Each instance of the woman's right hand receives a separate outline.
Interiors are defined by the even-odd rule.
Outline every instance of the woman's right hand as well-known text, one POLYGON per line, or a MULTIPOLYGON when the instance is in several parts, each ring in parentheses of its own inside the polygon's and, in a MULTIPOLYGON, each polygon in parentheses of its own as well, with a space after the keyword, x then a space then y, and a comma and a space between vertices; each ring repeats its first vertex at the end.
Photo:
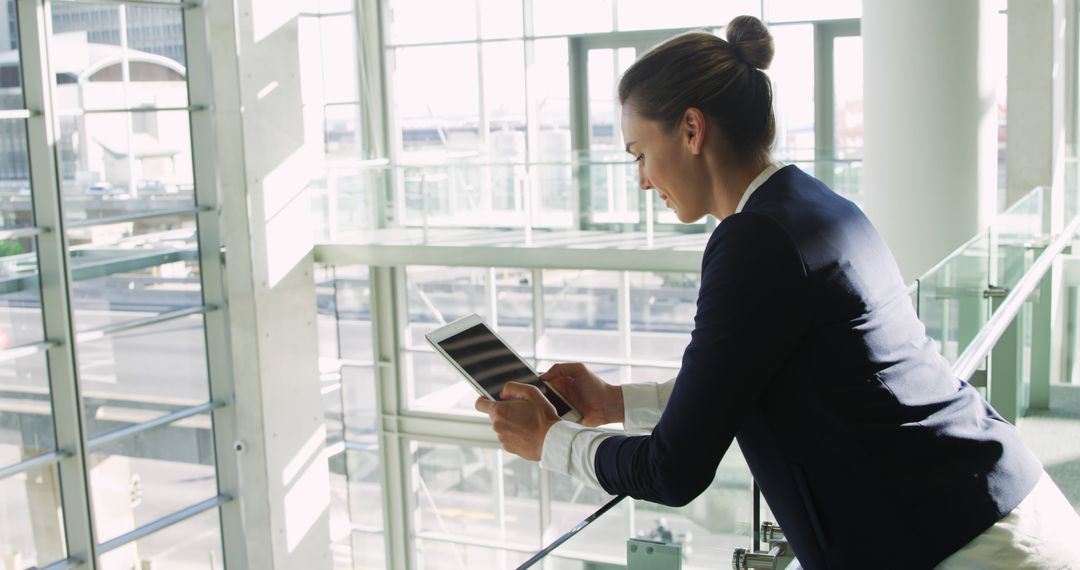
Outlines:
POLYGON ((609 384, 592 373, 582 363, 561 363, 553 366, 547 371, 540 375, 540 379, 547 382, 568 400, 570 404, 582 414, 581 425, 592 427, 611 423, 622 422, 624 418, 623 400, 621 387, 609 384))

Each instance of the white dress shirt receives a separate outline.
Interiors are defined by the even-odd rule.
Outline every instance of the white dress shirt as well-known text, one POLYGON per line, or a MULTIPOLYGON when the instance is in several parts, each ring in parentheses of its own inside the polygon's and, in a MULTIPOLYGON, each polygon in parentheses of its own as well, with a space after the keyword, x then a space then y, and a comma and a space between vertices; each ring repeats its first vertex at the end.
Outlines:
MULTIPOLYGON (((573 422, 562 420, 551 427, 545 437, 540 464, 542 468, 574 477, 602 490, 595 473, 594 457, 600 443, 615 434, 609 430, 585 427, 573 422)), ((629 435, 642 435, 651 433, 666 406, 675 382, 675 378, 663 383, 630 383, 622 386, 624 405, 624 430, 629 435)), ((782 165, 771 161, 768 166, 752 181, 744 193, 735 211, 736 214, 742 211, 750 196, 774 174, 782 165)))

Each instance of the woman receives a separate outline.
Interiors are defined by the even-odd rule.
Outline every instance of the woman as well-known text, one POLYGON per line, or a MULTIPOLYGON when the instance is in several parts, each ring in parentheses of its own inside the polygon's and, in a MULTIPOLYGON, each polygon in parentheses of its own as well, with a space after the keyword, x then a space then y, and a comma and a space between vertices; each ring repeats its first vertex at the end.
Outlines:
POLYGON ((1080 520, 1011 425, 1004 421, 969 385, 956 379, 915 316, 895 261, 880 236, 858 208, 794 166, 780 167, 768 158, 775 132, 770 83, 763 71, 773 58, 773 39, 760 21, 743 15, 727 26, 727 41, 700 32, 678 36, 647 53, 624 74, 619 89, 626 148, 638 163, 642 189, 654 189, 685 224, 710 214, 721 220, 705 248, 694 329, 677 378, 667 384, 608 385, 579 364, 557 364, 543 375, 583 413, 582 425, 562 421, 534 387, 508 384, 501 402, 478 400, 477 409, 490 414, 494 428, 507 451, 593 483, 609 492, 674 506, 684 505, 709 487, 719 462, 736 437, 754 476, 804 568, 1080 568, 1080 520), (633 437, 583 427, 621 421, 633 437))

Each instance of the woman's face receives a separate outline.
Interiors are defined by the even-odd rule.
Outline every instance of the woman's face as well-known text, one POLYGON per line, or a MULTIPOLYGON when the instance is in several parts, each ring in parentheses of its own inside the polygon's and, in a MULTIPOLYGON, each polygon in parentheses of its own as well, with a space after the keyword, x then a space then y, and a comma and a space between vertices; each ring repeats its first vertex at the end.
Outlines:
POLYGON ((695 141, 694 136, 700 137, 685 120, 670 132, 666 131, 659 122, 644 118, 637 114, 632 104, 623 105, 622 116, 622 128, 627 151, 632 155, 638 166, 640 186, 643 190, 654 189, 683 224, 694 222, 710 212, 708 178, 702 170, 701 160, 695 160, 701 145, 701 140, 695 141))

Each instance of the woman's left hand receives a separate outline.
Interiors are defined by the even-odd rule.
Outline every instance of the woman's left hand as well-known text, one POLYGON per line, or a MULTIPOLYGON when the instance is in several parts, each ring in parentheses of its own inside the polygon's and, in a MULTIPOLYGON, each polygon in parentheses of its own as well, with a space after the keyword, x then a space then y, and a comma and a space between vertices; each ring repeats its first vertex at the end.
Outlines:
POLYGON ((549 428, 560 420, 554 407, 535 386, 508 381, 504 386, 500 396, 502 401, 494 401, 481 397, 475 403, 475 409, 489 415, 493 428, 505 450, 528 460, 540 461, 544 440, 549 428))

